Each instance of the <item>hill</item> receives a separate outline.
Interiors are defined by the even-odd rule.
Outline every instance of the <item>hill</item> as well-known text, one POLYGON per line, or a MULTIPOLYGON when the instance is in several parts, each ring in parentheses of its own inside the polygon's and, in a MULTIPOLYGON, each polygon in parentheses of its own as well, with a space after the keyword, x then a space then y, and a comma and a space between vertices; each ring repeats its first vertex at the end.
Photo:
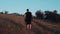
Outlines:
POLYGON ((29 34, 60 34, 60 22, 59 24, 55 24, 49 23, 43 20, 35 19, 33 19, 32 24, 32 30, 26 30, 26 25, 24 21, 24 17, 23 16, 19 16, 11 14, 0 14, 0 34, 28 34, 29 31, 29 34))

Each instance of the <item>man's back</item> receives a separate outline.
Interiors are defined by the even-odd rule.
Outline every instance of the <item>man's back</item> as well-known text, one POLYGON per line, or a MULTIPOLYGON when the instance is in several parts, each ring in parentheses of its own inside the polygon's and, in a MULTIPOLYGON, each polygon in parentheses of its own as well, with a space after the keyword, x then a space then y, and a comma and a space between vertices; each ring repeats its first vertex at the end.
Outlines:
POLYGON ((32 17, 32 16, 31 12, 27 12, 25 13, 26 15, 26 19, 31 19, 32 17))
POLYGON ((31 25, 32 17, 32 13, 28 11, 30 10, 28 8, 27 11, 25 14, 25 22, 27 26, 27 29, 31 29, 31 25))

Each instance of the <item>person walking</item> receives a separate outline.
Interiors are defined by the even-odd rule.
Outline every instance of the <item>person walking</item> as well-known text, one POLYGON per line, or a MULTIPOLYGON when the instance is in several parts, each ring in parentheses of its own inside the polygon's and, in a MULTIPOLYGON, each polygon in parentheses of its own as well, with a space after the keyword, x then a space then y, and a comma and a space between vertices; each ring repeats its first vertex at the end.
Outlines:
POLYGON ((30 9, 25 10, 27 11, 24 16, 25 18, 26 27, 27 29, 31 29, 31 25, 32 17, 32 13, 28 10, 30 9))

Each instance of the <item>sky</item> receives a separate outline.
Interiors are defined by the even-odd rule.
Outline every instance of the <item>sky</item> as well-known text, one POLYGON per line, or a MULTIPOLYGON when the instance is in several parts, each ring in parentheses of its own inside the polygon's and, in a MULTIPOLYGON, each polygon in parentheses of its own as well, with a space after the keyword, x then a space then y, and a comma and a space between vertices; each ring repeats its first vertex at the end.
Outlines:
POLYGON ((27 8, 31 11, 34 16, 35 14, 36 11, 41 9, 43 13, 45 10, 51 10, 49 11, 57 10, 60 15, 60 0, 0 0, 0 12, 8 11, 8 13, 15 13, 24 14, 25 13, 27 8))

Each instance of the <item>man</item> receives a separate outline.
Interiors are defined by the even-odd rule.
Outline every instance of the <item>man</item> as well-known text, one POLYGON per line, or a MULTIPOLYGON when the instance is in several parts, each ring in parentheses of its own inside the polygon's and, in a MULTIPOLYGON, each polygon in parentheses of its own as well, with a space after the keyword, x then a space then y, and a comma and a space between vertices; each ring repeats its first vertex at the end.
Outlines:
POLYGON ((31 29, 31 26, 32 14, 29 10, 30 9, 25 10, 27 11, 24 16, 25 18, 26 25, 27 29, 31 29))

